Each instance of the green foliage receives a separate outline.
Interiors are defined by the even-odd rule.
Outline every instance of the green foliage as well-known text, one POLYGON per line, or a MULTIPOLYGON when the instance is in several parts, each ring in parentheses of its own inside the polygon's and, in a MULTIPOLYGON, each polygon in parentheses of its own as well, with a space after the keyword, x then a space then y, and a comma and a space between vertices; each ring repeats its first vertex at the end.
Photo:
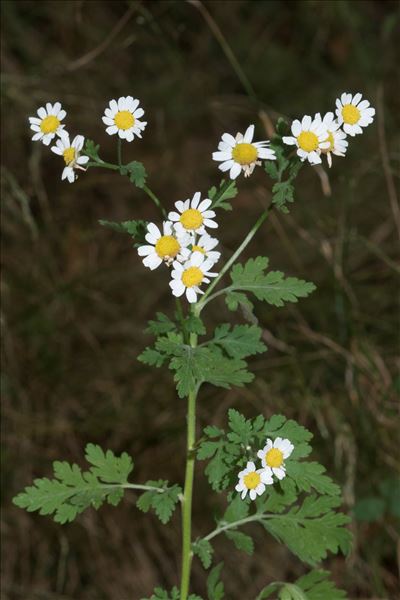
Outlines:
POLYGON ((254 544, 252 538, 248 535, 242 532, 233 530, 227 530, 225 533, 226 537, 232 541, 238 550, 244 551, 246 554, 252 555, 254 551, 254 544))
POLYGON ((120 171, 122 175, 128 175, 131 182, 139 188, 143 188, 145 186, 147 175, 144 165, 140 162, 136 161, 133 161, 121 167, 120 171))
POLYGON ((193 553, 199 557, 202 563, 204 568, 207 569, 211 566, 213 554, 213 549, 210 542, 205 539, 197 539, 192 545, 193 553))
POLYGON ((110 450, 104 452, 100 447, 93 444, 87 444, 85 457, 88 463, 92 465, 89 471, 82 471, 79 465, 56 461, 53 463, 54 479, 43 478, 34 480, 34 485, 27 488, 13 499, 13 503, 29 512, 38 511, 42 515, 52 515, 55 521, 63 524, 74 520, 79 513, 91 506, 97 509, 105 502, 116 506, 122 498, 124 493, 124 487, 133 468, 133 460, 124 452, 119 458, 110 450))
MULTIPOLYGON (((296 156, 289 159, 285 157, 283 148, 279 139, 278 143, 273 143, 271 147, 274 149, 276 156, 276 161, 265 161, 264 166, 266 173, 277 182, 273 185, 272 192, 272 202, 278 210, 287 214, 289 210, 287 205, 294 202, 294 187, 293 182, 302 166, 300 159, 296 156), (285 180, 282 180, 285 173, 285 180)), ((276 128, 282 131, 286 129, 286 124, 282 123, 276 128)))
POLYGON ((209 342, 218 346, 226 352, 230 357, 240 359, 266 351, 267 349, 264 343, 260 341, 262 330, 258 327, 254 325, 238 325, 231 329, 231 324, 222 324, 215 329, 213 341, 209 342))
MULTIPOLYGON (((165 336, 160 336, 156 341, 154 349, 148 348, 138 356, 138 360, 150 365, 160 366, 167 360, 169 368, 175 372, 174 379, 176 383, 179 397, 183 398, 188 395, 190 390, 196 389, 205 382, 229 389, 232 385, 241 386, 253 379, 253 375, 246 370, 247 364, 243 361, 238 359, 225 356, 218 346, 212 343, 194 348, 187 344, 183 343, 182 335, 171 331, 165 336)), ((201 325, 201 321, 192 321, 190 326, 199 329, 201 325)))
POLYGON ((98 153, 100 146, 93 141, 89 139, 86 139, 85 144, 83 151, 83 155, 84 154, 88 156, 93 160, 97 162, 101 162, 98 153))
POLYGON ((238 192, 235 181, 229 180, 228 181, 222 180, 220 184, 218 190, 214 185, 208 192, 208 196, 212 201, 211 209, 220 208, 227 211, 232 209, 232 204, 228 201, 237 196, 238 192))
POLYGON ((104 220, 98 220, 99 224, 106 227, 113 229, 115 231, 123 233, 127 233, 139 244, 145 243, 145 237, 147 230, 147 222, 142 220, 132 220, 120 222, 116 222, 104 220))
POLYGON ((137 507, 144 512, 148 512, 152 508, 162 523, 165 524, 169 521, 175 509, 176 505, 179 500, 179 496, 182 492, 181 487, 175 484, 168 488, 168 481, 162 480, 155 481, 149 481, 145 484, 156 489, 154 490, 149 490, 144 492, 138 499, 136 503, 137 507), (160 489, 164 490, 160 494, 160 489))
POLYGON ((279 590, 278 595, 278 600, 341 600, 347 597, 344 591, 335 587, 334 583, 329 580, 329 572, 322 570, 314 570, 299 578, 294 584, 278 582, 273 582, 261 591, 255 600, 264 600, 271 597, 271 595, 279 590))
POLYGON ((340 505, 341 501, 340 497, 324 496, 317 497, 313 494, 306 497, 301 505, 292 507, 285 515, 281 514, 277 517, 272 516, 261 520, 264 527, 278 539, 284 543, 287 547, 303 561, 312 565, 326 558, 328 550, 336 554, 340 550, 346 555, 350 549, 351 533, 343 526, 350 522, 350 518, 342 513, 337 513, 333 509, 340 505))
POLYGON ((242 296, 238 296, 237 292, 250 292, 254 294, 256 298, 278 307, 283 306, 285 302, 297 302, 299 298, 308 296, 311 292, 315 290, 315 284, 292 277, 285 278, 284 274, 279 271, 272 271, 265 273, 269 262, 268 258, 259 256, 253 259, 249 259, 244 265, 240 264, 234 265, 230 273, 232 283, 227 289, 227 304, 230 309, 235 309, 240 301, 242 300, 242 296))
POLYGON ((228 414, 228 432, 216 427, 207 427, 199 444, 197 454, 198 460, 209 460, 205 472, 213 489, 220 491, 236 484, 238 473, 249 460, 259 462, 257 451, 265 445, 266 439, 288 438, 294 446, 292 454, 285 460, 286 476, 283 480, 267 486, 263 495, 257 498, 255 504, 235 493, 222 518, 217 520, 217 527, 240 549, 248 553, 253 553, 253 540, 247 535, 237 529, 250 522, 258 522, 277 539, 282 542, 303 561, 313 565, 326 557, 328 551, 345 553, 349 550, 351 537, 345 526, 350 520, 347 516, 335 510, 341 503, 340 488, 325 473, 324 467, 316 462, 306 462, 302 460, 308 456, 311 450, 309 443, 312 435, 307 429, 292 420, 287 420, 283 415, 274 415, 268 421, 261 415, 253 419, 247 419, 235 409, 229 409, 228 414))
POLYGON ((176 331, 177 327, 175 322, 171 320, 168 316, 160 312, 156 312, 156 320, 150 320, 148 323, 148 327, 146 331, 156 336, 174 331, 176 331))
POLYGON ((223 563, 220 563, 212 569, 207 580, 207 591, 209 600, 222 600, 224 597, 224 586, 220 579, 220 574, 223 567, 223 563))

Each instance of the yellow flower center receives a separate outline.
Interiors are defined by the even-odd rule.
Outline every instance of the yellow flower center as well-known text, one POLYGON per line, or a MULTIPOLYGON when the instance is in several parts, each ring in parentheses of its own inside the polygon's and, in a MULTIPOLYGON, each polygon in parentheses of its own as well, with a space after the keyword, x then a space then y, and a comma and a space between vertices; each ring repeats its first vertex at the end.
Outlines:
POLYGON ((66 165, 68 165, 75 160, 75 149, 74 147, 70 147, 66 149, 65 149, 63 153, 64 160, 66 165))
POLYGON ((45 134, 54 133, 57 129, 59 127, 60 123, 59 119, 53 115, 49 115, 42 120, 40 126, 41 131, 45 134))
POLYGON ((280 467, 283 463, 283 454, 280 450, 276 448, 273 448, 267 452, 265 456, 265 460, 267 465, 272 468, 276 468, 280 467))
POLYGON ((331 152, 334 148, 334 138, 332 132, 329 132, 328 130, 328 136, 325 141, 329 141, 330 145, 327 149, 323 149, 322 152, 325 153, 331 152))
POLYGON ((360 112, 358 108, 351 104, 348 104, 343 106, 342 111, 342 115, 343 121, 347 124, 353 125, 357 123, 359 121, 360 117, 360 112))
POLYGON ((160 258, 164 258, 167 256, 174 258, 178 253, 181 248, 178 241, 171 235, 162 235, 158 241, 157 239, 156 248, 156 252, 160 258))
POLYGON ((297 138, 298 146, 306 152, 310 152, 315 151, 318 147, 318 139, 317 135, 312 132, 308 131, 302 131, 297 138))
POLYGON ((184 285, 188 288, 199 285, 203 279, 203 273, 200 268, 196 267, 190 267, 184 271, 182 275, 182 281, 184 285))
POLYGON ((192 250, 193 252, 197 251, 198 252, 202 252, 200 253, 205 254, 205 252, 204 248, 201 247, 197 245, 193 245, 192 250))
POLYGON ((202 225, 203 221, 203 217, 200 211, 196 209, 188 209, 182 213, 180 217, 180 221, 184 228, 190 230, 194 230, 198 228, 202 225))
POLYGON ((261 480, 260 475, 254 471, 255 472, 251 472, 244 476, 243 480, 245 485, 248 489, 254 489, 260 484, 261 480))
POLYGON ((117 112, 114 118, 115 125, 120 129, 125 130, 129 129, 130 128, 134 125, 135 121, 135 119, 131 112, 124 110, 126 111, 121 111, 117 112))
POLYGON ((232 153, 232 157, 234 161, 241 165, 248 165, 252 163, 257 159, 258 155, 257 148, 251 144, 247 143, 239 143, 233 148, 232 153))

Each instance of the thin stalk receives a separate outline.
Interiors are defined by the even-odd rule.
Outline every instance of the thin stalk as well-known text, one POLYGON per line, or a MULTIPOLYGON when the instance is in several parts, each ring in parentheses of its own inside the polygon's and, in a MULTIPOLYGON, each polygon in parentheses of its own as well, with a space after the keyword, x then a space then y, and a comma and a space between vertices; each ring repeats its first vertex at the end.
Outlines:
POLYGON ((198 312, 200 312, 204 306, 209 295, 221 279, 234 263, 250 242, 260 227, 268 217, 273 207, 272 202, 267 209, 260 216, 249 232, 240 245, 231 257, 225 264, 218 275, 208 287, 197 306, 198 308, 198 312))
POLYGON ((118 164, 120 168, 122 165, 122 139, 118 137, 117 153, 118 155, 118 164))
MULTIPOLYGON (((190 392, 188 398, 187 427, 187 448, 185 478, 184 493, 182 503, 182 558, 181 577, 180 600, 187 600, 189 592, 191 563, 192 561, 191 538, 192 510, 193 483, 194 479, 195 451, 196 436, 195 434, 196 418, 196 406, 197 388, 193 388, 190 392)), ((197 345, 198 335, 190 333, 190 346, 194 349, 197 345)))
POLYGON ((93 162, 89 162, 86 164, 86 168, 93 167, 97 167, 104 168, 112 170, 115 170, 119 171, 120 169, 119 165, 117 165, 103 161, 91 161, 93 162))
POLYGON ((158 207, 162 214, 163 218, 167 218, 167 213, 161 202, 158 198, 147 185, 144 184, 142 188, 145 193, 151 198, 157 207, 158 207))

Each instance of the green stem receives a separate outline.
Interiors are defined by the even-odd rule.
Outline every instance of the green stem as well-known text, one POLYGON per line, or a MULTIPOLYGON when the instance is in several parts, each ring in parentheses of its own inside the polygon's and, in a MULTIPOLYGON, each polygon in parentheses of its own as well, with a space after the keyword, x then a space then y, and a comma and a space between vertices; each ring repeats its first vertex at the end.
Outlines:
POLYGON ((208 287, 197 306, 199 314, 200 313, 212 291, 221 279, 234 263, 250 242, 258 230, 264 222, 267 219, 273 208, 272 202, 267 209, 262 213, 240 245, 231 257, 225 264, 218 275, 208 287))
MULTIPOLYGON (((195 433, 196 419, 196 405, 197 389, 193 388, 190 392, 188 398, 187 427, 187 448, 185 478, 184 493, 182 503, 182 560, 181 577, 180 600, 187 600, 189 592, 191 563, 192 561, 191 538, 192 510, 192 503, 195 457, 195 447, 196 437, 195 433)), ((190 333, 190 346, 194 349, 197 345, 197 334, 190 333)))
POLYGON ((119 165, 117 165, 103 161, 92 161, 94 162, 89 162, 86 164, 86 168, 92 167, 96 167, 105 168, 107 169, 119 171, 120 169, 119 165))
POLYGON ((167 218, 167 213, 161 202, 158 198, 147 185, 144 184, 142 188, 145 193, 150 197, 159 209, 161 211, 163 218, 167 218))
POLYGON ((122 139, 118 137, 118 144, 117 148, 118 160, 118 164, 120 168, 122 165, 122 139))

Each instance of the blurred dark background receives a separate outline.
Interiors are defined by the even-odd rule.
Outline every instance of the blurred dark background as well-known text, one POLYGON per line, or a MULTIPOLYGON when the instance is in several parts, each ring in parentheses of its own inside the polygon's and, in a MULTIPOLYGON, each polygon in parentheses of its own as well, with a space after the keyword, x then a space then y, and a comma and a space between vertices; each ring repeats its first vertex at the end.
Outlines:
MULTIPOLYGON (((221 177, 210 157, 223 131, 236 132, 255 122, 258 140, 270 136, 278 116, 294 117, 334 109, 335 98, 343 91, 362 92, 377 109, 377 119, 362 135, 352 139, 346 159, 335 158, 332 170, 303 168, 298 181, 296 202, 289 216, 274 214, 249 248, 247 255, 268 254, 273 268, 314 281, 319 289, 308 299, 282 309, 258 304, 257 313, 270 352, 250 362, 257 379, 247 388, 227 391, 204 386, 199 400, 199 425, 224 423, 227 408, 233 406, 250 416, 283 412, 314 431, 314 456, 343 487, 345 509, 353 514, 354 550, 349 558, 330 557, 324 565, 352 598, 398 598, 398 373, 398 223, 399 107, 396 44, 399 22, 398 3, 389 1, 182 1, 2 1, 2 207, 3 261, 2 285, 3 375, 3 557, 2 597, 6 600, 135 600, 149 595, 156 584, 172 587, 179 577, 180 520, 178 510, 168 527, 137 510, 133 493, 118 507, 86 512, 75 523, 63 526, 11 506, 11 497, 37 477, 50 476, 52 460, 65 459, 83 464, 84 444, 90 441, 134 456, 136 481, 161 478, 182 482, 185 435, 185 402, 177 400, 169 371, 148 369, 135 360, 150 339, 143 329, 156 310, 174 310, 165 272, 144 269, 129 238, 99 226, 97 220, 160 219, 149 199, 125 179, 109 171, 91 170, 72 185, 61 181, 62 160, 39 143, 32 143, 27 118, 46 102, 60 100, 67 111, 67 129, 100 142, 103 157, 115 161, 116 140, 106 135, 101 117, 109 99, 130 94, 140 98, 149 124, 142 139, 124 148, 125 159, 144 161, 151 186, 168 206, 200 189, 204 194, 221 177)), ((303 564, 256 527, 256 552, 253 558, 240 555, 226 539, 216 540, 216 559, 225 561, 227 600, 251 600, 270 580, 292 580, 305 571, 303 564)), ((259 168, 249 180, 240 179, 235 211, 218 215, 225 256, 236 247, 270 197, 270 184, 259 168)), ((194 536, 208 532, 223 500, 210 492, 199 463, 194 500, 194 536)), ((219 300, 209 306, 208 325, 235 318, 219 300)), ((192 591, 203 595, 205 574, 197 559, 193 565, 192 591)))

